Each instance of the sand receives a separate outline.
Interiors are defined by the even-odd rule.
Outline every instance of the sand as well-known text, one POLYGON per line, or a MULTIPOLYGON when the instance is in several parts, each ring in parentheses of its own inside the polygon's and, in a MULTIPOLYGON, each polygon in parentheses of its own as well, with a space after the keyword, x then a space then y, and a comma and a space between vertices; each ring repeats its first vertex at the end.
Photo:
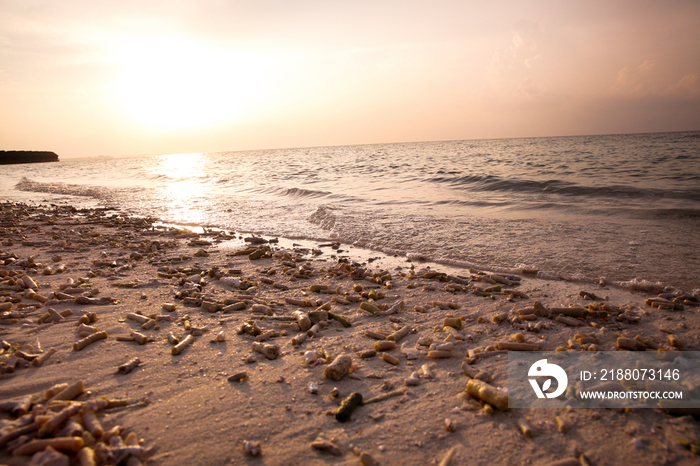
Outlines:
MULTIPOLYGON (((199 233, 157 226, 152 219, 131 218, 108 210, 78 210, 68 207, 41 207, 5 203, 1 208, 0 303, 17 297, 0 324, 0 338, 12 346, 0 356, 0 401, 20 400, 59 384, 83 381, 85 392, 75 398, 82 413, 91 399, 129 400, 126 406, 97 408, 97 417, 104 428, 141 447, 129 464, 248 465, 328 464, 341 465, 545 464, 570 458, 581 464, 698 464, 700 460, 688 444, 700 445, 699 423, 690 415, 672 415, 659 409, 531 409, 491 410, 464 390, 470 379, 462 368, 471 351, 489 351, 519 333, 543 350, 584 350, 572 341, 579 331, 594 336, 597 350, 617 350, 616 338, 637 336, 673 351, 667 335, 673 334, 686 350, 700 351, 700 318, 697 305, 685 305, 683 310, 655 309, 644 304, 648 292, 522 277, 512 288, 528 297, 518 297, 500 292, 474 293, 474 287, 489 288, 488 271, 456 271, 390 257, 349 256, 345 245, 320 244, 300 248, 288 241, 215 231, 199 233), (544 317, 520 323, 517 311, 539 302, 546 307, 588 306, 592 301, 579 295, 584 290, 621 309, 622 315, 581 319, 577 328, 544 317), (406 327, 408 332, 386 356, 359 357, 378 341, 365 335, 365 331, 390 334, 406 327), (109 335, 75 351, 80 317, 95 312, 97 320, 89 325, 109 335), (321 320, 320 332, 296 346, 291 340, 303 333, 292 316, 299 308, 321 320), (57 349, 41 366, 20 363, 10 372, 11 355, 18 348, 32 354, 57 349), (336 419, 339 405, 356 392, 366 401, 381 394, 387 398, 355 407, 344 423, 336 419), (274 345, 279 353, 273 360, 253 349, 257 337, 241 331, 246 322, 251 333, 269 331, 269 339, 257 345, 274 345), (452 343, 448 358, 429 359, 429 343, 452 343), (332 371, 333 379, 323 375, 339 355, 351 356, 349 371, 332 371), (37 284, 36 293, 50 301, 43 303, 16 283, 26 274, 37 284), (49 310, 73 312, 58 322, 37 322, 49 310), (192 343, 175 356, 169 335, 181 340, 192 334, 192 343), (461 318, 462 329, 447 332, 442 328, 446 317, 461 318), (349 327, 334 319, 325 320, 322 306, 347 320, 349 327), (117 368, 135 357, 141 363, 127 374, 117 368), (124 341, 135 331, 147 336, 149 342, 124 341), (62 286, 75 296, 64 300, 53 299, 62 286), (146 315, 148 330, 128 314, 146 315), (378 316, 360 308, 372 303, 381 310, 378 316), (519 425, 525 419, 533 436, 525 436, 519 425), (311 292, 311 285, 328 286, 324 292, 311 292), (244 310, 223 309, 244 301, 244 310), (261 258, 235 252, 248 248, 261 258), (527 331, 526 325, 539 325, 539 332, 527 331), (165 303, 175 304, 174 312, 162 308, 165 303)), ((477 358, 466 370, 486 371, 494 387, 507 387, 507 353, 477 358)), ((1 447, 0 464, 28 464, 30 456, 13 456, 12 451, 36 435, 36 431, 1 447)), ((6 424, 17 416, 3 411, 0 436, 14 430, 6 424)), ((46 404, 37 399, 33 412, 40 425, 46 404)))

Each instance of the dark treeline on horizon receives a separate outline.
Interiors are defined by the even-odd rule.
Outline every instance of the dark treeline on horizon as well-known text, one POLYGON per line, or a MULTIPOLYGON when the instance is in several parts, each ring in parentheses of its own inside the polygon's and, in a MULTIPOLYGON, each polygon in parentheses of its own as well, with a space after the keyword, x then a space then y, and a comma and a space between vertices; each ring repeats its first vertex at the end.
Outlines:
POLYGON ((15 164, 28 163, 51 162, 59 161, 59 157, 55 152, 45 151, 4 151, 0 151, 0 164, 15 164))

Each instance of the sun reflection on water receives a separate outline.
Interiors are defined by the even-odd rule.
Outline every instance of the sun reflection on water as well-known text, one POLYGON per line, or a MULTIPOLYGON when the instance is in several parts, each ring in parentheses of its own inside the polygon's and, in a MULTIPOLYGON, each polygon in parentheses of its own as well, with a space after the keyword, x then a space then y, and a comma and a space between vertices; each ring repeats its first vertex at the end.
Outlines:
POLYGON ((201 187, 209 181, 209 177, 206 172, 208 157, 201 153, 189 153, 185 154, 170 154, 157 157, 157 164, 153 170, 153 174, 167 180, 161 189, 163 212, 163 216, 177 223, 187 225, 204 223, 206 218, 206 206, 204 202, 206 197, 202 195, 201 187))

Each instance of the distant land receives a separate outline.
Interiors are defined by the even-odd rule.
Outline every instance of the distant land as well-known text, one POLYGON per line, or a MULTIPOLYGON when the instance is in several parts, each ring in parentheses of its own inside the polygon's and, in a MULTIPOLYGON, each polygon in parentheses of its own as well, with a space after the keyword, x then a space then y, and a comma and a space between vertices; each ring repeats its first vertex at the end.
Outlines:
POLYGON ((0 151, 0 164, 15 164, 28 163, 51 162, 56 162, 60 160, 56 153, 47 151, 0 151))

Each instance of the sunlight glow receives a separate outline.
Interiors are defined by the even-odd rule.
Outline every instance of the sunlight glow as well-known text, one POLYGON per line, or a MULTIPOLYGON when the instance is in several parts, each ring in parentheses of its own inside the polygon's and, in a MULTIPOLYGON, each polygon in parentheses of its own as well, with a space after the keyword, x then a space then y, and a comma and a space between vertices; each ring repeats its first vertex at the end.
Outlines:
POLYGON ((229 50, 215 49, 181 39, 142 39, 122 44, 116 58, 122 70, 115 84, 118 103, 141 122, 154 129, 173 129, 203 127, 244 115, 250 111, 264 90, 266 73, 271 65, 270 61, 263 58, 229 50))
POLYGON ((207 157, 200 153, 189 153, 187 154, 173 154, 160 156, 157 160, 158 164, 152 171, 154 175, 166 176, 170 178, 161 194, 164 207, 163 217, 173 219, 176 223, 188 225, 202 223, 205 217, 200 203, 204 200, 198 193, 201 184, 207 173, 205 166, 207 157))
POLYGON ((188 178, 195 178, 204 176, 205 172, 203 167, 205 158, 203 154, 199 153, 187 153, 183 154, 171 154, 159 156, 157 159, 158 164, 153 170, 153 174, 166 176, 172 179, 177 180, 188 178))

